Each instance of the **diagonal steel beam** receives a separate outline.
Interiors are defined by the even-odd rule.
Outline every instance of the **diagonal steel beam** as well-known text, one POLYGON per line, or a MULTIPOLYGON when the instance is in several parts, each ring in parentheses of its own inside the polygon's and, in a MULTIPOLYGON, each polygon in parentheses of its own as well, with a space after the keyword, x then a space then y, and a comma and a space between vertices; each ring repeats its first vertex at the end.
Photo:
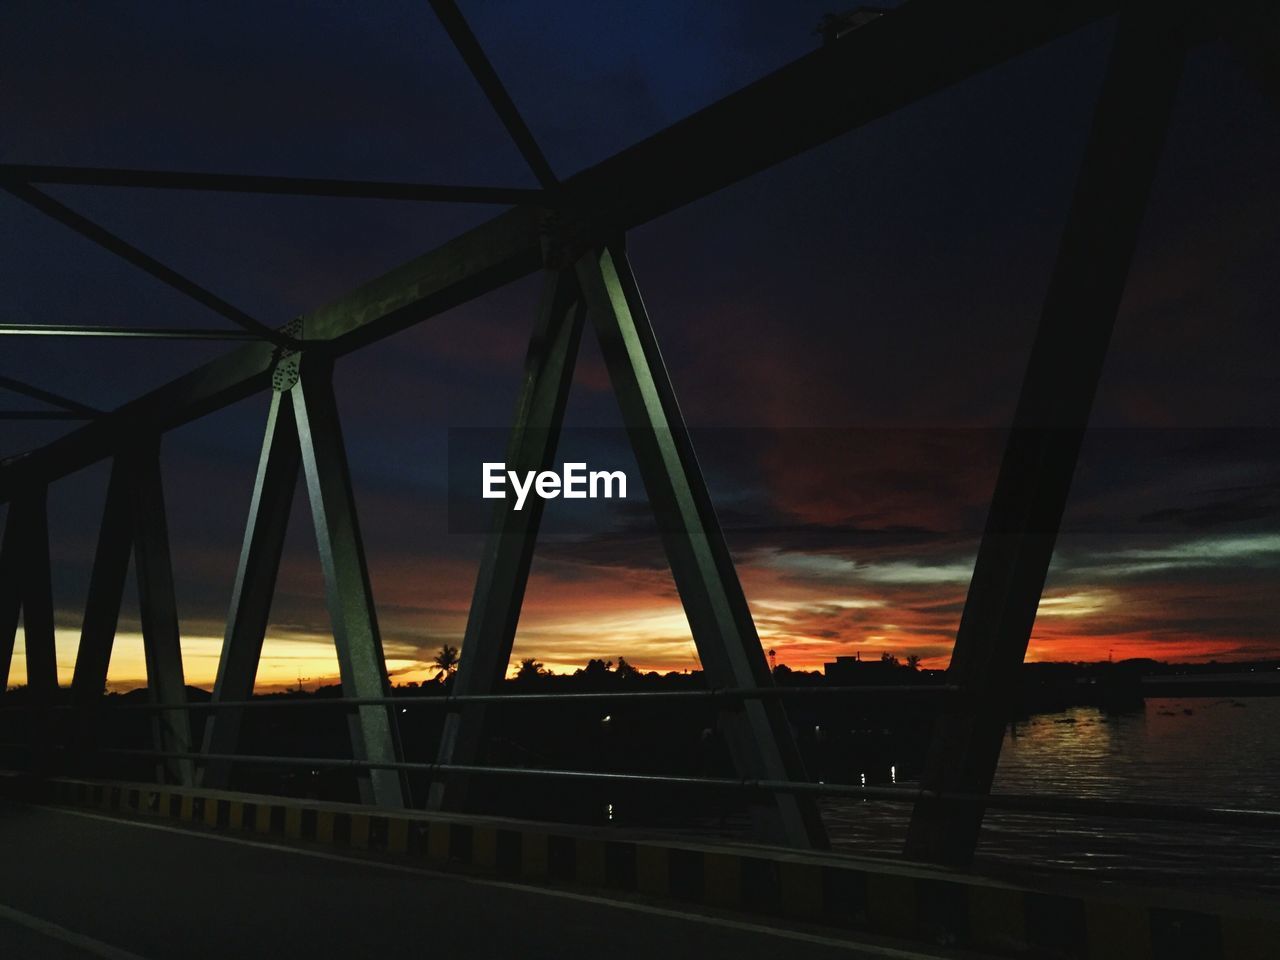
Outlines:
MULTIPOLYGON (((300 472, 300 453, 292 405, 287 395, 273 390, 232 596, 212 698, 212 702, 247 702, 252 695, 287 530, 289 516, 300 472)), ((205 723, 203 753, 223 757, 236 753, 243 711, 238 709, 213 710, 205 723)), ((229 785, 231 764, 224 760, 210 760, 204 764, 202 786, 223 789, 229 785)))
MULTIPOLYGON (((135 555, 138 593, 149 696, 153 702, 170 708, 153 718, 153 733, 157 750, 189 751, 191 740, 159 461, 159 438, 141 441, 118 453, 113 459, 72 682, 72 700, 81 707, 92 707, 103 694, 116 635, 131 553, 135 555)), ((73 733, 73 746, 88 751, 94 746, 93 712, 85 711, 73 733)), ((193 783, 193 765, 187 760, 160 766, 161 777, 185 784, 193 783)))
POLYGON ((481 186, 422 184, 418 183, 259 175, 23 164, 0 164, 0 182, 81 185, 305 196, 510 205, 537 201, 542 192, 535 189, 481 186))
MULTIPOLYGON (((771 688, 773 679, 650 322, 620 242, 585 254, 576 265, 576 272, 624 420, 702 666, 712 687, 771 688)), ((721 727, 739 776, 762 780, 807 781, 805 769, 781 702, 749 698, 722 712, 721 727)), ((757 838, 804 848, 828 846, 825 831, 813 799, 779 792, 769 801, 752 805, 757 838)))
POLYGON ((14 511, 17 500, 10 504, 0 545, 0 697, 7 689, 22 603, 23 587, 22 562, 23 549, 21 528, 14 511))
POLYGON ((26 649, 28 687, 47 697, 58 689, 54 611, 53 607, 48 523, 47 488, 40 487, 10 505, 10 516, 21 521, 23 534, 22 539, 23 620, 26 649))
MULTIPOLYGON (((493 693, 506 674, 545 501, 535 497, 518 512, 510 499, 499 500, 480 563, 457 672, 453 682, 452 695, 493 693)), ((552 466, 571 383, 584 320, 584 309, 576 279, 570 270, 548 272, 535 327, 526 355, 522 387, 517 403, 505 462, 516 471, 541 471, 552 466)), ((471 764, 478 762, 484 737, 485 711, 483 704, 469 704, 457 713, 447 713, 437 758, 438 763, 471 764)), ((466 808, 467 778, 453 775, 432 784, 429 800, 430 808, 458 810, 466 808)))
MULTIPOLYGON (((303 318, 303 334, 314 350, 346 351, 387 336, 392 328, 399 330, 536 270, 541 261, 537 214, 531 208, 516 208, 487 225, 385 274, 344 299, 303 318)), ((95 429, 79 429, 34 452, 0 464, 0 500, 7 500, 15 489, 65 475, 109 456, 117 446, 140 433, 165 431, 249 396, 269 386, 282 350, 262 341, 246 344, 103 416, 95 429)))
MULTIPOLYGON (((327 601, 345 696, 364 699, 389 697, 389 685, 331 381, 331 363, 321 355, 308 356, 303 376, 273 392, 213 696, 214 702, 246 702, 251 696, 267 624, 300 466, 306 482, 325 581, 327 601)), ((401 759, 394 713, 388 706, 363 704, 348 717, 354 758, 395 763, 401 759)), ((204 762, 202 786, 226 788, 239 734, 242 710, 216 710, 206 723, 203 752, 213 758, 204 762)), ((404 807, 407 793, 401 774, 391 770, 362 771, 359 782, 362 799, 381 806, 404 807)))
POLYGON ((615 236, 813 148, 1120 9, 1121 0, 981 0, 962 4, 951 0, 910 0, 884 15, 565 181, 565 203, 587 212, 605 226, 602 240, 615 236))
POLYGON ((104 692, 126 582, 133 538, 130 470, 127 455, 116 455, 112 464, 89 584, 72 682, 72 697, 79 706, 93 705, 104 692))
POLYGON ((8 181, 0 183, 0 188, 176 290, 241 327, 273 343, 292 348, 297 346, 289 337, 271 328, 85 217, 29 184, 8 181))
POLYGON ((528 127, 454 0, 430 0, 431 6, 530 168, 544 189, 551 190, 558 186, 558 180, 528 127))
POLYGON ((27 492, 10 504, 0 549, 0 696, 7 687, 16 637, 18 617, 21 612, 24 631, 28 688, 42 696, 50 696, 58 687, 51 583, 47 510, 47 488, 42 487, 27 492))
MULTIPOLYGON (((562 196, 619 234, 1116 11, 1120 0, 995 0, 960 5, 951 0, 909 0, 904 5, 565 182, 562 196)), ((358 349, 539 269, 544 263, 543 212, 522 205, 373 280, 304 318, 305 337, 337 353, 358 349)), ((108 456, 122 435, 170 429, 248 396, 267 385, 276 354, 270 344, 249 344, 125 405, 116 414, 0 466, 0 499, 7 499, 25 483, 55 479, 108 456)))
MULTIPOLYGON (((153 741, 158 751, 189 755, 192 747, 172 565, 159 455, 159 442, 157 438, 130 453, 134 554, 140 617, 150 703, 171 708, 152 715, 153 741)), ((170 758, 159 762, 159 781, 194 786, 194 766, 189 758, 170 758)))
MULTIPOLYGON (((353 698, 389 697, 391 691, 357 516, 355 501, 332 384, 332 368, 326 357, 315 355, 305 359, 299 379, 290 390, 305 479, 325 581, 326 598, 334 636, 344 695, 353 698)), ((355 759, 395 763, 402 760, 394 709, 388 706, 362 705, 348 715, 355 759)), ((365 770, 360 779, 362 798, 379 806, 398 808, 407 805, 407 786, 401 773, 391 769, 365 770)))
POLYGON ((87 405, 17 379, 5 376, 0 376, 0 387, 61 408, 65 411, 81 417, 92 418, 99 416, 103 412, 87 405))
POLYGON ((907 857, 964 866, 972 858, 998 760, 1005 726, 1010 719, 1019 676, 1073 476, 1162 148, 1182 68, 1185 44, 1168 9, 1142 3, 1127 9, 1121 18, 1038 330, 1034 341, 956 639, 948 675, 962 689, 955 705, 938 718, 921 785, 942 798, 917 802, 906 842, 907 857))

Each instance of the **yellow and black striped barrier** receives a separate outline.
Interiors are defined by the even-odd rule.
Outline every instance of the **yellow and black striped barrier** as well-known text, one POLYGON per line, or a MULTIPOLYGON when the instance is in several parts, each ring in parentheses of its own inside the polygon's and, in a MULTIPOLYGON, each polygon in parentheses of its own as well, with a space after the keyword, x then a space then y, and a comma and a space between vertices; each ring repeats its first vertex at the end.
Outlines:
POLYGON ((165 817, 210 828, 366 850, 533 883, 566 883, 745 911, 754 915, 812 922, 946 945, 975 948, 1012 957, 1078 958, 1082 960, 1273 960, 1280 955, 1280 910, 1275 903, 1103 888, 1097 890, 1041 889, 945 870, 745 845, 717 845, 616 835, 606 831, 492 818, 378 810, 353 805, 155 785, 0 775, 0 791, 17 800, 165 817))

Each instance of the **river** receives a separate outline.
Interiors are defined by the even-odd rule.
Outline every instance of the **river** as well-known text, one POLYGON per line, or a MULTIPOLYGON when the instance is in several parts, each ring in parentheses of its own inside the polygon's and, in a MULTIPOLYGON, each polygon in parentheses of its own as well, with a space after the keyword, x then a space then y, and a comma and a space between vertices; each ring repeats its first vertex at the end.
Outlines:
MULTIPOLYGON (((1006 735, 993 790, 1012 793, 1066 793, 1095 798, 1166 801, 1252 809, 1280 809, 1280 697, 1147 699, 1144 710, 1114 715, 1088 706, 1019 721, 1006 735)), ((993 811, 985 820, 975 867, 994 874, 1029 871, 1106 881, 1280 894, 1280 830, 1257 830, 993 811)), ((870 855, 898 855, 905 833, 908 810, 898 804, 837 800, 824 801, 824 812, 835 848, 870 855)))

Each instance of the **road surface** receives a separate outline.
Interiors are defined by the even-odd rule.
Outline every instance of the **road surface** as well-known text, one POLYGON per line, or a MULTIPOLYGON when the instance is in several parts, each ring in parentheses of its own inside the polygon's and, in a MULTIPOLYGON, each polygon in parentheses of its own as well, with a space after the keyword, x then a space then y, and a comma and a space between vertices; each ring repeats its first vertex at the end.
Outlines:
POLYGON ((602 899, 572 890, 530 887, 313 849, 75 811, 1 803, 0 808, 0 955, 24 960, 293 958, 426 956, 526 960, 577 958, 689 960, 728 957, 738 960, 860 960, 928 960, 941 955, 910 948, 846 943, 821 931, 774 929, 741 916, 705 914, 651 902, 602 899))

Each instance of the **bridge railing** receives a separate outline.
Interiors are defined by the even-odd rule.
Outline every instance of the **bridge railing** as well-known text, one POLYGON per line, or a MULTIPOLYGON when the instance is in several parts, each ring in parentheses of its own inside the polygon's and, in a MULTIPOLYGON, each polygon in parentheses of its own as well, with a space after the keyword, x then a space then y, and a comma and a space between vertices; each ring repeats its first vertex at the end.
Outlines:
MULTIPOLYGON (((1039 814, 1280 830, 1280 811, 1170 802, 1156 799, 1123 800, 1048 792, 1025 793, 995 792, 981 795, 931 790, 920 786, 681 775, 405 760, 385 761, 349 757, 211 753, 206 751, 145 749, 94 745, 87 751, 90 755, 163 761, 176 760, 197 764, 216 762, 261 767, 363 771, 380 770, 422 775, 432 782, 448 775, 655 787, 745 794, 832 797, 915 806, 923 802, 962 807, 982 805, 990 809, 1039 814)), ((249 700, 190 702, 186 707, 194 711, 349 708, 391 706, 448 710, 470 703, 525 707, 572 703, 644 703, 693 702, 726 705, 753 699, 799 699, 843 697, 910 697, 939 702, 961 696, 961 689, 951 684, 930 684, 637 691, 591 691, 571 693, 534 693, 367 697, 261 697, 249 700)), ((91 704, 55 703, 0 704, 0 713, 161 713, 174 707, 152 703, 111 703, 101 700, 91 704)), ((61 743, 0 743, 0 750, 75 756, 76 747, 61 743)))
MULTIPOLYGON (((447 709, 469 703, 499 704, 560 702, 627 701, 684 701, 731 702, 753 699, 783 699, 816 696, 902 696, 941 697, 959 695, 960 687, 949 684, 887 684, 883 685, 847 685, 812 687, 792 687, 712 688, 692 690, 614 691, 587 691, 572 693, 446 694, 436 696, 406 695, 371 697, 260 698, 228 701, 194 701, 183 704, 181 710, 237 710, 249 708, 362 706, 433 706, 447 709)), ((0 704, 0 712, 76 711, 98 709, 97 704, 0 704)), ((150 703, 104 704, 105 709, 127 711, 158 712, 179 709, 172 705, 150 703)))

